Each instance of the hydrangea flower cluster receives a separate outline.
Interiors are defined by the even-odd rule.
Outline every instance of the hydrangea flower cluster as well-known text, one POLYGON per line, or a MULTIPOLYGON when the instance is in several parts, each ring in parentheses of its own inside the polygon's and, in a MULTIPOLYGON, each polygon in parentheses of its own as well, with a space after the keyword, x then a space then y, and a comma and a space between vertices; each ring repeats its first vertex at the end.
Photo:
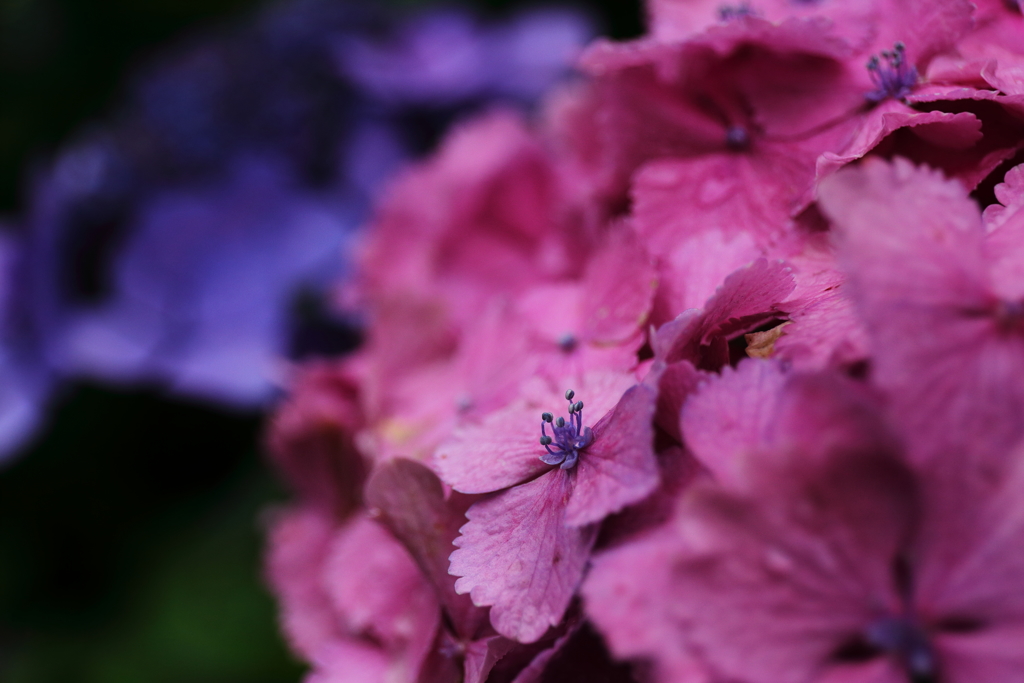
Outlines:
POLYGON ((306 366, 270 428, 270 450, 297 499, 272 517, 267 568, 290 644, 313 666, 308 681, 510 681, 633 680, 663 683, 991 683, 1020 680, 1024 662, 1024 129, 1024 21, 1018 4, 992 0, 758 1, 729 6, 702 0, 649 0, 650 33, 628 44, 597 41, 581 57, 582 78, 551 94, 537 122, 498 110, 456 129, 433 158, 399 176, 383 197, 364 241, 350 299, 363 302, 369 322, 365 345, 349 359, 306 366))

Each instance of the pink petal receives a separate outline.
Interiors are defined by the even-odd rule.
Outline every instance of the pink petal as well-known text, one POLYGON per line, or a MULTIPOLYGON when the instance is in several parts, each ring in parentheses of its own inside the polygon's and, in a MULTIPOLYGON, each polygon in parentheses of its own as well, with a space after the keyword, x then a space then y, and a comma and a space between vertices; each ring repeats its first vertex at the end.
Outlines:
POLYGON ((724 367, 720 376, 711 378, 689 398, 682 411, 680 423, 686 445, 694 455, 720 482, 734 484, 742 479, 741 466, 745 455, 759 450, 771 442, 781 393, 787 381, 787 375, 778 363, 749 359, 740 363, 737 368, 724 367))
POLYGON ((281 627, 291 647, 306 659, 311 660, 328 643, 344 637, 321 580, 323 567, 335 528, 333 522, 320 511, 299 508, 281 513, 274 519, 270 529, 266 565, 267 579, 279 602, 281 627))
POLYGON ((616 661, 611 656, 601 638, 587 622, 577 619, 551 647, 537 656, 516 678, 514 683, 538 683, 546 681, 557 681, 561 683, 593 683, 598 680, 604 683, 635 683, 637 679, 629 662, 616 661))
POLYGON ((829 665, 838 649, 883 610, 896 608, 898 599, 891 576, 892 563, 909 534, 914 512, 909 475, 897 463, 875 453, 845 454, 810 467, 795 456, 780 471, 762 467, 744 494, 732 494, 711 485, 696 484, 687 494, 675 528, 679 538, 668 591, 662 593, 666 616, 722 678, 761 683, 796 683, 816 679, 818 670, 829 665))
POLYGON ((1014 626, 977 634, 951 635, 941 635, 936 638, 936 649, 940 652, 944 675, 951 681, 970 681, 974 683, 1002 683, 1019 678, 1024 659, 1020 646, 1024 639, 1024 628, 1019 623, 1014 626))
POLYGON ((460 578, 456 583, 456 591, 471 594, 474 604, 491 607, 491 622, 499 633, 520 642, 536 642, 550 627, 559 624, 577 587, 596 536, 596 527, 570 527, 565 522, 565 506, 572 493, 572 480, 559 468, 529 482, 501 492, 470 507, 467 516, 469 520, 456 542, 459 549, 452 554, 450 572, 460 578))
POLYGON ((874 161, 831 178, 821 185, 821 205, 831 217, 840 237, 840 256, 855 286, 854 294, 871 335, 875 380, 891 397, 895 416, 903 425, 916 458, 928 458, 940 451, 962 449, 1000 459, 1022 433, 1019 417, 1024 411, 1024 385, 1016 379, 1024 375, 1024 337, 1000 323, 999 300, 990 288, 981 217, 963 187, 899 159, 893 166, 874 161))
POLYGON ((582 338, 600 344, 620 343, 634 337, 639 329, 644 327, 650 310, 652 298, 657 282, 653 266, 645 248, 630 229, 621 228, 612 232, 606 245, 592 256, 583 279, 582 304, 583 323, 582 338))
POLYGON ((661 263, 658 288, 652 322, 656 326, 675 318, 685 310, 703 308, 729 274, 763 256, 749 234, 742 232, 728 237, 720 230, 707 230, 688 240, 678 240, 661 263))
MULTIPOLYGON (((1020 541, 1024 534, 1024 451, 1019 446, 1013 450, 1009 470, 993 480, 990 473, 986 478, 991 484, 978 480, 986 475, 976 463, 964 458, 959 472, 951 468, 948 478, 929 491, 927 524, 921 535, 921 569, 917 587, 917 598, 923 611, 940 624, 945 617, 973 620, 979 625, 974 633, 952 634, 975 646, 983 648, 982 641, 1005 642, 1007 634, 1024 634, 1024 596, 1018 588, 1024 580, 1024 546, 1020 541)), ((1024 662, 1024 652, 1014 647, 1014 656, 1006 661, 1024 662)))
POLYGON ((620 659, 642 658, 654 660, 657 681, 685 683, 704 683, 710 676, 687 646, 678 626, 667 614, 666 600, 670 600, 673 581, 673 565, 679 559, 678 538, 673 529, 653 533, 623 547, 597 555, 582 589, 586 613, 604 636, 613 654, 620 659))
POLYGON ((984 209, 983 218, 986 226, 990 231, 1001 225, 1014 216, 1018 215, 1024 207, 1024 164, 1010 169, 1006 174, 1003 182, 995 186, 995 194, 1000 204, 994 204, 984 209))
POLYGON ((679 421, 681 410, 687 399, 711 374, 697 369, 689 361, 684 360, 665 365, 658 383, 658 400, 655 421, 658 426, 678 442, 682 443, 683 439, 679 421))
POLYGON ((433 464, 441 479, 462 493, 484 493, 499 490, 531 479, 550 468, 538 458, 545 453, 539 443, 542 412, 560 413, 567 404, 563 392, 570 388, 576 392, 577 399, 585 402, 585 415, 602 416, 614 407, 625 391, 636 382, 631 373, 595 370, 559 380, 558 389, 543 378, 536 378, 522 385, 519 398, 506 407, 489 414, 480 421, 466 424, 455 430, 450 440, 437 449, 433 464))
POLYGON ((512 683, 537 683, 541 681, 547 667, 552 658, 558 654, 578 629, 578 624, 576 624, 554 642, 551 647, 542 651, 525 667, 519 673, 512 683))
POLYGON ((572 335, 579 340, 584 323, 584 315, 582 310, 583 286, 581 282, 566 282, 542 284, 523 291, 516 297, 514 305, 530 332, 548 345, 555 346, 564 335, 572 335))
POLYGON ((333 541, 324 569, 323 582, 341 622, 354 634, 367 635, 418 668, 434 639, 440 620, 439 607, 432 588, 404 548, 378 522, 358 516, 339 532, 333 541))
POLYGON ((354 443, 355 432, 363 428, 365 422, 359 402, 359 391, 356 381, 339 366, 324 363, 311 365, 298 374, 290 396, 273 417, 269 434, 269 449, 274 461, 305 503, 320 508, 328 515, 343 519, 360 505, 362 484, 366 475, 366 466, 354 443))
POLYGON ((565 523, 574 526, 582 526, 596 522, 617 511, 648 496, 657 486, 659 481, 659 468, 654 452, 654 435, 653 420, 657 397, 655 389, 645 385, 637 385, 627 391, 613 411, 604 417, 593 427, 594 442, 582 452, 575 470, 575 484, 565 510, 565 523))
POLYGON ((679 446, 672 445, 657 453, 660 471, 660 485, 654 492, 638 504, 632 505, 621 512, 608 518, 602 526, 602 545, 607 548, 630 542, 640 535, 663 525, 673 516, 677 501, 683 491, 700 477, 707 476, 706 470, 691 454, 679 446))
POLYGON ((456 635, 464 639, 474 638, 487 620, 487 612, 474 606, 468 596, 456 594, 454 587, 455 580, 448 572, 450 554, 459 529, 465 521, 465 512, 470 502, 466 496, 454 495, 446 501, 441 482, 433 472, 420 463, 403 459, 395 459, 379 465, 366 486, 366 505, 380 510, 380 519, 403 544, 433 586, 437 596, 448 615, 456 635))
POLYGON ((478 423, 466 425, 456 430, 451 440, 439 447, 434 457, 433 464, 441 479, 458 491, 465 493, 484 493, 510 487, 537 476, 550 468, 539 459, 544 450, 539 444, 542 408, 532 403, 517 402, 517 404, 491 413, 478 423))
POLYGON ((927 0, 884 0, 878 4, 881 10, 873 50, 891 49, 895 42, 902 41, 906 46, 907 52, 918 65, 924 65, 936 55, 952 48, 958 40, 965 36, 973 27, 972 15, 974 10, 973 4, 967 0, 947 0, 938 4, 927 0))
POLYGON ((809 201, 815 175, 815 159, 827 148, 802 150, 794 146, 768 145, 760 152, 738 153, 727 150, 694 158, 668 159, 649 162, 636 174, 633 187, 634 216, 638 231, 649 242, 652 253, 659 255, 668 254, 682 236, 684 240, 706 230, 717 230, 730 237, 742 232, 749 232, 759 244, 769 243, 782 233, 791 215, 803 207, 809 201))
MULTIPOLYGON (((787 0, 767 0, 756 5, 759 14, 770 21, 777 23, 788 18, 818 15, 830 20, 831 26, 814 27, 818 30, 825 28, 830 33, 840 36, 852 45, 860 47, 875 33, 878 14, 876 4, 872 2, 851 3, 831 1, 808 3, 794 3, 787 0)), ((717 0, 651 0, 648 4, 651 32, 660 40, 676 40, 685 39, 720 23, 718 11, 723 5, 717 0)))
POLYGON ((314 660, 315 670, 305 679, 304 683, 385 683, 394 675, 409 677, 414 676, 416 672, 398 669, 385 652, 368 644, 350 640, 332 642, 324 648, 314 660))
POLYGON ((779 304, 788 297, 795 286, 787 264, 760 259, 729 276, 699 315, 689 312, 660 328, 651 343, 657 356, 669 363, 687 359, 701 369, 717 370, 729 361, 726 344, 727 340, 760 325, 776 316, 779 304))
MULTIPOLYGON (((800 369, 821 369, 828 366, 848 366, 867 359, 869 345, 868 336, 849 291, 850 286, 845 277, 837 273, 838 277, 816 292, 797 300, 791 300, 784 304, 790 322, 774 345, 774 357, 787 360, 800 369)), ((798 273, 797 283, 802 279, 798 273)))
POLYGON ((939 111, 917 112, 901 102, 891 100, 882 103, 865 117, 854 139, 842 153, 825 152, 817 162, 817 176, 819 180, 829 175, 849 163, 865 156, 896 131, 906 128, 921 139, 944 148, 961 151, 970 147, 982 139, 982 122, 971 112, 950 113, 939 111))
POLYGON ((984 248, 990 264, 990 272, 993 288, 1002 299, 1012 301, 1024 299, 1024 238, 1024 212, 1011 216, 1007 216, 1005 221, 990 230, 984 241, 984 248))
POLYGON ((467 646, 464 659, 464 683, 484 683, 497 662, 516 646, 516 643, 501 636, 491 636, 481 640, 473 641, 467 646))
POLYGON ((421 665, 416 679, 417 683, 449 683, 462 677, 464 668, 464 661, 457 656, 463 644, 455 638, 443 625, 438 630, 426 656, 421 665))

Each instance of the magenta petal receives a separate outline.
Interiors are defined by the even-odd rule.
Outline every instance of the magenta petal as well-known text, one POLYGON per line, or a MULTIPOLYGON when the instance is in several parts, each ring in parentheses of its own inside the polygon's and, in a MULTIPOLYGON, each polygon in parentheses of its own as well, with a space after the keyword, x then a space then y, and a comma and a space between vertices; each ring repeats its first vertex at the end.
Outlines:
POLYGON ((937 647, 943 654, 944 671, 951 681, 970 681, 974 683, 1002 683, 1019 678, 1024 661, 1020 645, 1024 640, 1024 628, 1017 624, 1016 628, 1004 628, 992 633, 961 635, 944 635, 937 638, 937 647))
MULTIPOLYGON (((861 47, 876 34, 879 15, 876 1, 866 0, 858 2, 794 2, 790 0, 762 0, 754 4, 740 2, 724 3, 719 0, 649 0, 646 5, 651 33, 660 40, 670 42, 692 38, 705 31, 723 31, 722 27, 730 24, 747 22, 758 28, 767 21, 777 25, 789 19, 803 20, 805 33, 813 37, 837 36, 853 46, 861 47), (737 17, 726 20, 721 19, 720 12, 725 7, 737 8, 752 7, 758 16, 737 17), (821 19, 808 22, 813 16, 821 19)), ((791 30, 800 27, 800 22, 789 21, 791 30)))
POLYGON ((552 643, 551 647, 542 651, 519 672, 512 683, 539 683, 544 675, 546 669, 552 658, 560 652, 572 636, 577 632, 579 625, 575 624, 552 643))
POLYGON ((660 483, 658 487, 645 499, 608 518, 601 527, 601 545, 607 549, 635 541, 637 537, 663 525, 672 518, 681 493, 699 478, 708 476, 704 467, 688 452, 682 446, 672 445, 657 453, 660 483))
POLYGON ((829 286, 795 301, 791 300, 785 304, 790 322, 774 345, 774 356, 791 362, 795 368, 806 370, 838 365, 845 366, 867 359, 869 343, 866 331, 849 292, 850 286, 842 276, 838 276, 829 286))
POLYGON ((337 533, 325 564, 323 582, 339 616, 351 633, 366 634, 390 651, 402 653, 402 659, 417 667, 425 656, 440 623, 439 607, 432 588, 406 551, 381 524, 364 517, 357 517, 337 533))
POLYGON ((292 649, 307 659, 312 659, 327 643, 344 637, 321 580, 322 569, 335 528, 331 521, 318 511, 298 509, 280 513, 273 521, 269 534, 269 548, 266 561, 268 582, 279 600, 281 627, 292 649))
POLYGON ((582 589, 586 613, 604 636, 613 654, 622 659, 643 657, 654 660, 657 681, 677 681, 685 683, 703 683, 707 675, 687 646, 679 625, 668 618, 666 600, 671 599, 673 566, 679 557, 678 547, 679 541, 674 529, 663 529, 623 547, 597 555, 582 589))
POLYGON ((984 245, 986 254, 991 265, 991 277, 993 289, 1002 299, 1009 301, 1019 301, 1024 299, 1024 211, 1010 217, 986 235, 984 245))
POLYGON ((817 164, 817 177, 821 179, 849 163, 863 157, 881 143, 886 137, 903 128, 909 128, 928 141, 936 141, 939 146, 963 150, 982 138, 980 119, 970 112, 950 113, 940 111, 916 112, 901 102, 887 101, 866 116, 855 138, 841 154, 828 152, 820 157, 817 164))
POLYGON ((411 678, 415 673, 405 670, 397 669, 384 651, 371 645, 354 640, 338 640, 330 643, 312 660, 316 670, 305 679, 303 683, 385 683, 396 675, 411 678))
MULTIPOLYGON (((448 572, 450 554, 459 529, 465 521, 465 507, 445 498, 441 483, 433 472, 420 463, 403 459, 395 459, 379 465, 366 486, 366 505, 380 510, 380 518, 403 544, 434 587, 437 596, 449 617, 456 635, 464 639, 472 639, 488 618, 485 611, 473 605, 468 596, 455 594, 454 579, 448 572)), ((466 499, 454 493, 453 498, 466 499)))
POLYGON ((1024 207, 1024 165, 1020 165, 1010 169, 1006 174, 1003 182, 995 186, 995 193, 999 203, 988 206, 984 211, 983 216, 986 227, 991 230, 1001 225, 1014 216, 1019 215, 1024 207))
POLYGON ((519 399, 504 408, 489 414, 480 422, 468 424, 456 430, 451 439, 436 450, 433 464, 441 479, 458 491, 465 493, 486 493, 510 487, 533 478, 550 468, 539 459, 545 452, 539 443, 542 412, 558 413, 565 404, 564 393, 566 389, 573 389, 586 406, 584 416, 602 416, 615 406, 625 391, 636 382, 632 373, 592 370, 560 379, 557 392, 546 380, 536 378, 523 384, 519 399))
POLYGON ((450 572, 460 578, 456 583, 456 591, 470 594, 475 605, 491 606, 491 621, 497 632, 520 642, 535 642, 551 627, 560 622, 580 580, 597 532, 597 527, 571 527, 565 524, 565 506, 572 493, 572 480, 563 470, 555 469, 537 479, 501 492, 470 507, 467 515, 469 522, 461 528, 462 535, 455 541, 458 548, 451 556, 450 572))
MULTIPOLYGON (((967 615, 984 624, 985 628, 974 637, 1001 638, 1000 634, 1024 632, 1024 593, 1018 589, 1024 582, 1024 481, 1024 448, 1019 446, 1012 451, 1013 464, 992 490, 971 487, 970 470, 933 492, 927 521, 931 524, 924 534, 923 552, 926 562, 919 581, 919 599, 924 608, 936 615, 967 615), (957 538, 949 538, 949 532, 954 530, 957 538), (960 494, 967 488, 968 495, 960 494)), ((1024 666, 1024 651, 1015 648, 1014 661, 1024 666)))
POLYGON ((724 367, 720 377, 712 376, 684 405, 680 420, 681 428, 686 444, 693 454, 721 483, 734 484, 742 478, 741 466, 744 455, 762 449, 771 442, 781 392, 787 381, 786 375, 779 363, 746 359, 736 369, 724 367))
POLYGON ((645 248, 631 231, 624 228, 614 232, 605 246, 592 257, 587 267, 582 294, 582 308, 584 323, 584 337, 598 343, 620 343, 635 335, 647 320, 656 283, 654 268, 645 248))
POLYGON ((565 510, 565 522, 572 526, 581 526, 602 520, 606 516, 643 499, 657 487, 659 480, 659 470, 653 448, 654 436, 653 420, 657 398, 656 391, 647 385, 638 385, 627 391, 613 411, 594 426, 594 441, 581 455, 575 471, 576 482, 565 510))
POLYGON ((359 506, 362 486, 366 476, 366 466, 354 443, 355 434, 364 427, 364 419, 360 405, 359 387, 347 373, 335 365, 323 363, 308 366, 298 374, 291 388, 292 394, 272 418, 269 434, 269 450, 276 465, 305 503, 318 508, 328 517, 344 518, 359 506))
MULTIPOLYGON (((871 159, 858 168, 824 181, 820 189, 820 202, 841 236, 840 261, 851 274, 870 321, 877 325, 883 321, 875 319, 884 312, 875 308, 891 307, 884 314, 893 315, 893 305, 962 305, 985 300, 987 296, 987 271, 982 249, 983 231, 979 213, 959 184, 942 178, 938 172, 916 168, 906 160, 897 159, 893 165, 871 159)), ((900 322, 895 317, 885 322, 900 322)))
POLYGON ((536 476, 550 467, 539 460, 543 450, 538 444, 542 411, 520 403, 488 414, 480 423, 467 425, 456 430, 451 440, 438 448, 433 463, 442 480, 463 493, 485 493, 513 486, 536 476))
POLYGON ((470 642, 466 647, 464 658, 464 683, 484 683, 496 663, 516 646, 516 643, 502 636, 495 635, 483 639, 470 642))
POLYGON ((894 460, 861 452, 809 467, 795 458, 787 469, 762 474, 744 494, 736 495, 706 484, 690 489, 676 526, 679 537, 669 592, 662 597, 667 606, 664 618, 681 625, 690 643, 724 680, 740 680, 752 683, 799 683, 817 679, 818 671, 850 637, 873 619, 878 610, 892 609, 898 598, 892 582, 892 562, 907 538, 914 516, 914 502, 908 474, 894 460))
POLYGON ((779 234, 789 218, 807 199, 815 178, 815 161, 822 149, 803 150, 780 147, 757 155, 739 155, 727 151, 690 158, 660 159, 647 163, 636 174, 633 187, 635 221, 639 233, 649 242, 652 253, 659 255, 668 254, 680 238, 686 239, 706 230, 718 230, 730 237, 742 232, 750 232, 760 244, 779 234))
POLYGON ((794 289, 794 279, 786 263, 762 258, 730 274, 715 294, 708 302, 703 312, 688 311, 660 328, 652 341, 655 354, 668 363, 687 359, 700 369, 718 369, 729 360, 721 357, 721 347, 727 339, 750 329, 777 316, 779 306, 794 289))
POLYGON ((922 65, 936 55, 950 49, 972 29, 974 6, 969 0, 944 0, 940 3, 929 0, 883 0, 878 4, 881 10, 880 19, 876 24, 878 32, 875 43, 875 49, 890 49, 896 41, 901 41, 906 45, 908 54, 913 56, 915 62, 922 65))
POLYGON ((668 364, 661 373, 658 383, 658 396, 655 420, 656 425, 682 444, 683 438, 680 429, 680 413, 687 399, 711 374, 696 369, 691 362, 684 360, 674 363, 668 364))
POLYGON ((706 343, 714 332, 729 320, 775 312, 779 304, 793 291, 794 283, 790 268, 783 262, 760 259, 731 274, 705 306, 704 315, 703 334, 700 338, 701 343, 706 343))
POLYGON ((1001 303, 990 282, 990 255, 985 252, 985 233, 977 207, 960 184, 898 159, 893 165, 871 160, 822 183, 821 204, 832 219, 840 238, 839 256, 849 273, 860 312, 866 321, 873 348, 873 378, 891 397, 894 416, 904 428, 912 454, 918 460, 961 449, 1000 459, 1022 434, 1020 415, 1024 413, 1024 337, 1013 322, 1013 305, 1001 303))
POLYGON ((652 323, 658 325, 674 318, 685 310, 703 308, 729 274, 759 258, 762 254, 748 233, 738 233, 730 238, 718 230, 706 230, 692 239, 675 241, 672 249, 661 261, 658 289, 652 323))

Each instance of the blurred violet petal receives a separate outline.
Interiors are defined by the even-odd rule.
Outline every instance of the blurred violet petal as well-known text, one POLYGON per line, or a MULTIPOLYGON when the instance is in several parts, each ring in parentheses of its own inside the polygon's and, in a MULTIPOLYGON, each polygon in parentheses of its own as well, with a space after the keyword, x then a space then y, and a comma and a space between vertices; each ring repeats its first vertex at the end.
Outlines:
POLYGON ((24 251, 12 225, 10 230, 0 221, 0 466, 18 451, 36 431, 42 421, 53 382, 52 372, 47 363, 27 308, 32 303, 26 296, 24 251))
POLYGON ((428 12, 415 17, 392 35, 382 39, 355 35, 339 42, 334 53, 338 68, 365 90, 387 103, 450 104, 485 97, 507 97, 527 101, 535 99, 551 84, 563 76, 592 34, 590 23, 582 14, 565 9, 542 9, 522 13, 503 24, 485 24, 464 13, 454 11, 428 12))
POLYGON ((139 218, 136 231, 127 238, 117 265, 114 295, 101 306, 72 318, 57 359, 65 371, 123 380, 135 380, 141 376, 165 380, 177 391, 244 405, 258 405, 267 400, 281 380, 278 358, 284 356, 284 315, 290 293, 335 271, 337 258, 352 219, 317 197, 292 188, 281 170, 258 160, 240 166, 226 185, 188 192, 169 191, 153 198, 139 218))

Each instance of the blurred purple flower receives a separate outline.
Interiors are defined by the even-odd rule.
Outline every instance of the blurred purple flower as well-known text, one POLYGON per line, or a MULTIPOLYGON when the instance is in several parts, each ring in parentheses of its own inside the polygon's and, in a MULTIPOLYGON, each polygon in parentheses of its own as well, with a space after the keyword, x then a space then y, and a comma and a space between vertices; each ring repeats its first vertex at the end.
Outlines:
POLYGON ((26 324, 21 272, 23 264, 21 246, 13 236, 14 230, 0 223, 0 464, 25 442, 39 423, 43 406, 52 384, 50 375, 39 351, 39 345, 32 335, 31 326, 26 324))
POLYGON ((339 69, 346 74, 362 89, 385 102, 436 105, 451 101, 490 97, 532 100, 540 96, 547 87, 565 72, 591 35, 590 24, 579 13, 556 9, 539 9, 521 14, 506 24, 486 26, 466 14, 453 11, 430 13, 403 25, 385 40, 355 34, 340 42, 336 53, 339 69))
POLYGON ((351 235, 365 217, 377 186, 411 157, 429 150, 451 121, 496 99, 527 104, 564 73, 591 31, 579 14, 552 10, 527 13, 504 25, 488 25, 453 10, 402 19, 353 3, 299 0, 271 7, 249 22, 191 38, 146 66, 129 86, 125 102, 110 118, 86 130, 35 177, 27 221, 30 313, 48 363, 61 373, 125 382, 156 382, 177 392, 241 406, 260 406, 274 394, 287 358, 335 354, 355 344, 355 325, 331 307, 329 287, 343 275, 351 235))

